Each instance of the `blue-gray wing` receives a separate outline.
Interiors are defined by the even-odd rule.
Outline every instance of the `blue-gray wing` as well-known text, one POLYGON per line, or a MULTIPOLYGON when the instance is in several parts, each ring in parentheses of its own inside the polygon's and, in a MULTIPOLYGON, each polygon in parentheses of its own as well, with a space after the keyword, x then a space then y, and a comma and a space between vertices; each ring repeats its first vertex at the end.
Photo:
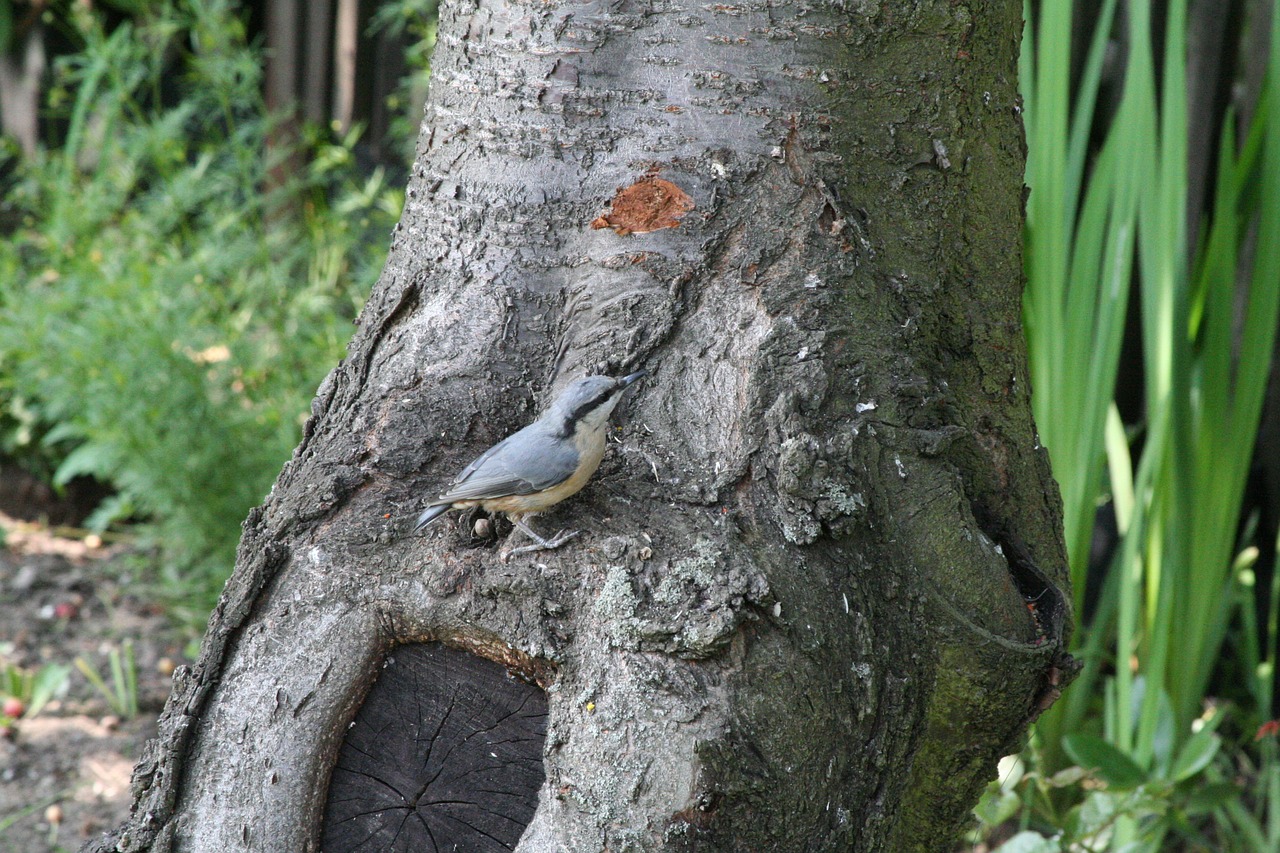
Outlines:
POLYGON ((452 485, 431 504, 438 505, 463 501, 531 494, 549 489, 569 478, 577 468, 579 457, 571 442, 557 436, 550 430, 536 423, 518 432, 491 448, 464 469, 452 485))

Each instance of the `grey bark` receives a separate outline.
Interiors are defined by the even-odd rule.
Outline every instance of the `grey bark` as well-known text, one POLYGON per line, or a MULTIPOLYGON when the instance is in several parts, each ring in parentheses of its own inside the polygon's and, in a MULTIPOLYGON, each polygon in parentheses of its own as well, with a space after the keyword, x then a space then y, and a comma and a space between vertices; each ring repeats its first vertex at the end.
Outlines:
POLYGON ((428 109, 402 220, 347 357, 320 388, 303 441, 264 505, 247 520, 237 568, 211 621, 199 663, 178 673, 157 741, 137 769, 135 817, 94 850, 315 850, 328 775, 344 732, 388 647, 437 639, 543 677, 549 688, 546 782, 520 850, 947 850, 981 789, 1060 681, 1069 613, 1057 491, 1033 428, 1019 315, 1023 148, 1015 83, 1021 3, 696 3, 464 0, 443 6, 428 109), (652 370, 622 412, 620 433, 594 482, 541 523, 585 530, 564 550, 499 562, 494 548, 471 548, 457 529, 405 536, 424 500, 474 455, 526 422, 557 388, 586 371, 652 370), (656 176, 693 202, 676 225, 647 233, 624 201, 649 197, 656 176))

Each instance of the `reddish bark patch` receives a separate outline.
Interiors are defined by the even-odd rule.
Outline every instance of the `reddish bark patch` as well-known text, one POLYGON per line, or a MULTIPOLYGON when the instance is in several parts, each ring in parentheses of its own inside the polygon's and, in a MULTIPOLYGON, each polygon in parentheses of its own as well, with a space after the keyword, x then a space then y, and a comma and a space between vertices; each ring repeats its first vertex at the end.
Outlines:
POLYGON ((678 226, 680 218, 694 208, 694 202, 690 196, 673 183, 656 177, 646 177, 619 191, 612 200, 609 212, 590 222, 592 229, 611 228, 622 237, 632 233, 645 233, 678 226))

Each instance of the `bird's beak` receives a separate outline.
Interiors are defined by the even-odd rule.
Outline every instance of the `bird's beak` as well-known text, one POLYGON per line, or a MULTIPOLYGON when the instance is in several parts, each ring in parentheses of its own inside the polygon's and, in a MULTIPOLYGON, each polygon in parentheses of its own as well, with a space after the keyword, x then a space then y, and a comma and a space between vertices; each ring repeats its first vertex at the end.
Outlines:
POLYGON ((635 381, 648 375, 648 370, 642 369, 636 372, 618 379, 617 382, 620 387, 626 387, 635 381))

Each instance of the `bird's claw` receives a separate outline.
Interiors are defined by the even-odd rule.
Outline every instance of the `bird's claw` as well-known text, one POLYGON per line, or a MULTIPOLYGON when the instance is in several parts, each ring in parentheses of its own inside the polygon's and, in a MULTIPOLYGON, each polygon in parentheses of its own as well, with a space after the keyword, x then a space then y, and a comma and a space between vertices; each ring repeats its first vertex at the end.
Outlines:
MULTIPOLYGON (((575 537, 579 535, 579 531, 561 531, 549 540, 541 537, 535 537, 535 543, 510 549, 502 554, 502 561, 506 562, 512 556, 516 554, 557 549, 575 537)), ((526 529, 526 533, 531 532, 526 529)))

